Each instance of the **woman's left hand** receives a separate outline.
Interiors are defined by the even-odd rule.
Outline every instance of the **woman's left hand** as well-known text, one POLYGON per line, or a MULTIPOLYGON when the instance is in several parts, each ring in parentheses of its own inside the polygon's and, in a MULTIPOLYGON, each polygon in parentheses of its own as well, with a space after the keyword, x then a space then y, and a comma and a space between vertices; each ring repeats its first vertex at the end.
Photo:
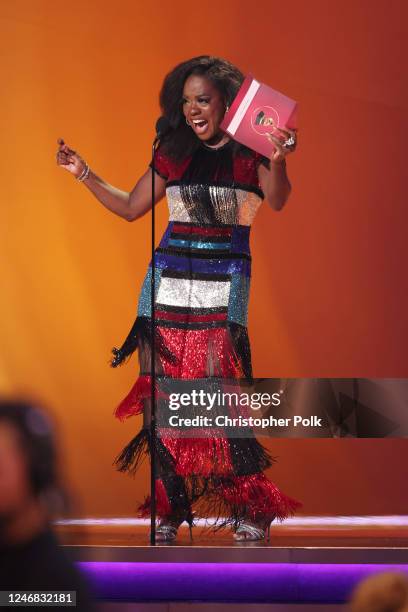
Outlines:
POLYGON ((277 130, 282 134, 282 138, 278 137, 270 132, 266 134, 270 141, 274 144, 275 148, 273 152, 270 157, 271 162, 276 163, 281 163, 289 153, 293 153, 296 149, 297 141, 297 129, 289 129, 291 128, 284 129, 280 128, 276 128, 275 134, 277 130))

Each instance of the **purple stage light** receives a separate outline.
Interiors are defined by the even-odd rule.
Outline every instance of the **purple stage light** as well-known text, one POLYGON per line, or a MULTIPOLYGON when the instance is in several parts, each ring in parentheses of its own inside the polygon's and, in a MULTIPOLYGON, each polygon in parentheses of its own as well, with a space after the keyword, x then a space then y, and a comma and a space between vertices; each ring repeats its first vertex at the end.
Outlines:
POLYGON ((161 563, 81 562, 77 564, 93 586, 98 599, 146 602, 177 601, 247 602, 258 603, 288 602, 299 603, 345 603, 349 598, 352 590, 362 579, 375 573, 393 570, 408 573, 408 565, 330 564, 314 564, 206 563, 161 563))

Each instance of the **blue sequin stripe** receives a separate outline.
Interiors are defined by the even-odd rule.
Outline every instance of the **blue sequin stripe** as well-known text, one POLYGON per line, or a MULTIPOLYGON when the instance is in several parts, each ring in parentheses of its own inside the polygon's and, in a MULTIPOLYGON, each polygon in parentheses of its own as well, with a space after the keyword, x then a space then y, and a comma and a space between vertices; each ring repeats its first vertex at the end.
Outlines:
POLYGON ((244 226, 240 225, 235 227, 232 232, 231 239, 231 253, 245 253, 250 254, 250 247, 249 242, 251 226, 244 226))
POLYGON ((229 298, 228 311, 227 317, 229 321, 233 321, 240 324, 247 327, 248 304, 250 284, 250 276, 245 276, 241 274, 232 274, 229 298))
POLYGON ((157 268, 164 269, 169 269, 179 271, 203 273, 240 274, 246 276, 251 276, 251 263, 250 259, 242 258, 225 258, 219 259, 215 256, 214 258, 209 258, 191 257, 185 254, 163 253, 157 252, 155 258, 157 268))
POLYGON ((200 241, 186 240, 182 240, 170 238, 169 243, 168 241, 168 246, 176 246, 187 248, 194 248, 206 250, 217 249, 225 249, 227 250, 231 248, 230 242, 226 243, 217 243, 200 241))
MULTIPOLYGON (((152 269, 150 264, 144 279, 139 297, 137 315, 140 317, 151 317, 151 287, 152 269)), ((160 266, 156 266, 155 275, 155 298, 156 300, 159 287, 162 272, 162 268, 160 266)))

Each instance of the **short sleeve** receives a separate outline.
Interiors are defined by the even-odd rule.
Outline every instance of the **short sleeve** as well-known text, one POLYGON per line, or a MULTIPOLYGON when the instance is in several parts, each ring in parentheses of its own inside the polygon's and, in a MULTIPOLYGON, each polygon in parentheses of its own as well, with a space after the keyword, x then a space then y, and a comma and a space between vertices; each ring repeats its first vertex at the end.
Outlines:
MULTIPOLYGON (((161 177, 167 181, 169 177, 169 166, 167 157, 162 153, 159 146, 155 153, 154 160, 155 172, 161 177)), ((149 163, 149 167, 153 168, 153 161, 149 163)))

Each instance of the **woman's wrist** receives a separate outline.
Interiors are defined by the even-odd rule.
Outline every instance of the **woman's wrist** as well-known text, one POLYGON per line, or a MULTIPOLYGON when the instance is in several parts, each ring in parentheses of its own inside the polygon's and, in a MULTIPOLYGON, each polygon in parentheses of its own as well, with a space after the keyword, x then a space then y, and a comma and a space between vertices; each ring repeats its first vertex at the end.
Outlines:
POLYGON ((81 182, 88 178, 90 172, 90 168, 88 164, 85 161, 85 165, 80 175, 76 177, 77 180, 81 182))
POLYGON ((284 156, 283 158, 277 161, 270 159, 271 166, 282 167, 286 167, 286 159, 284 156))

